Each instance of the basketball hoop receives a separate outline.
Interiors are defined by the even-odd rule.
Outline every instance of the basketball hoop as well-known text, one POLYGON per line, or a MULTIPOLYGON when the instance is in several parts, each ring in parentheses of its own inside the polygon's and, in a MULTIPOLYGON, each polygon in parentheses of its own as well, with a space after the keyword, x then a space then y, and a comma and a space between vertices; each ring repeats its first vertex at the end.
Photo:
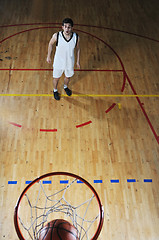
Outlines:
POLYGON ((14 213, 14 223, 17 234, 20 240, 38 240, 41 232, 47 224, 55 219, 63 219, 73 225, 77 231, 79 240, 96 240, 100 233, 103 225, 104 215, 104 211, 99 197, 96 191, 92 185, 80 176, 71 173, 65 172, 53 172, 41 176, 32 181, 28 185, 23 191, 20 196, 17 202, 14 213))

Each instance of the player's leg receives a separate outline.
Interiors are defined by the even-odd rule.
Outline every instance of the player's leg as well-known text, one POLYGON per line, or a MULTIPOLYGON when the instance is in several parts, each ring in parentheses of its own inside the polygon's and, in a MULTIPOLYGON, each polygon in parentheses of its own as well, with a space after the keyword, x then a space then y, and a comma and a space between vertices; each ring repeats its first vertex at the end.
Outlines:
POLYGON ((67 95, 70 96, 72 95, 72 91, 68 88, 68 85, 70 81, 70 78, 65 77, 64 80, 64 89, 67 95))
POLYGON ((60 96, 57 89, 58 83, 60 78, 53 78, 53 89, 54 87, 53 91, 54 97, 56 100, 60 100, 60 96))
POLYGON ((60 78, 53 78, 53 86, 54 90, 57 90, 58 83, 60 78))
POLYGON ((70 80, 70 79, 74 74, 74 70, 65 70, 64 86, 64 89, 67 95, 70 96, 72 95, 72 92, 68 87, 70 80))
POLYGON ((57 89, 58 83, 61 76, 63 72, 63 70, 53 69, 53 89, 54 87, 53 92, 54 97, 56 100, 60 100, 60 95, 57 89))

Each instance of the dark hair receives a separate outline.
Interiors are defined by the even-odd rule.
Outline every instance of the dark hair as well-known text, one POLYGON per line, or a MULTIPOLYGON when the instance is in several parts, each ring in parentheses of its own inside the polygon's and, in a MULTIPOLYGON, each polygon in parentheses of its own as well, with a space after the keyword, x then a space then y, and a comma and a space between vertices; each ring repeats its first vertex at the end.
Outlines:
POLYGON ((62 23, 62 25, 63 27, 65 23, 69 23, 73 28, 73 20, 69 18, 65 18, 62 23))

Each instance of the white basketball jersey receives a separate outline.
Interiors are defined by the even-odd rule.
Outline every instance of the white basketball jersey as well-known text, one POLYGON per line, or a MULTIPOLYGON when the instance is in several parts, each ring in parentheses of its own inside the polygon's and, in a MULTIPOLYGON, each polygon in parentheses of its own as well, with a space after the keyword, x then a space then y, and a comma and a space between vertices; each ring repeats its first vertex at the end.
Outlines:
POLYGON ((68 41, 64 36, 63 31, 57 33, 57 37, 56 50, 54 58, 53 67, 57 69, 70 69, 70 70, 74 68, 74 49, 76 46, 78 38, 78 36, 76 33, 72 33, 72 35, 70 39, 68 41))

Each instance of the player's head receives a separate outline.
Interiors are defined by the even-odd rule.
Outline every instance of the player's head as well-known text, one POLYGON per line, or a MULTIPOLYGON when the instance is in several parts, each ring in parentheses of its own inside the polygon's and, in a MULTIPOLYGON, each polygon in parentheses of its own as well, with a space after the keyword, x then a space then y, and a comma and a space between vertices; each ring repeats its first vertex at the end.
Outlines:
POLYGON ((72 33, 73 27, 73 23, 72 19, 68 18, 65 18, 62 23, 62 28, 65 35, 70 35, 72 33))
POLYGON ((62 23, 62 26, 64 26, 64 24, 70 24, 72 28, 73 26, 73 20, 70 18, 65 18, 62 23))

